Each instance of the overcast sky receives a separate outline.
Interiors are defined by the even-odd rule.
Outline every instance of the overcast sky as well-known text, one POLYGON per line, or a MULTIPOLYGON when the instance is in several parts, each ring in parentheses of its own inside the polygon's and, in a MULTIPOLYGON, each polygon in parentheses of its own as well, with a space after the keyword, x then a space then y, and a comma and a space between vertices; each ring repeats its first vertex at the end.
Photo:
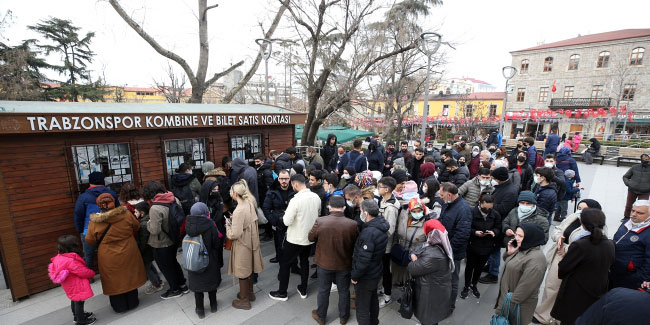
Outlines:
MULTIPOLYGON (((438 28, 444 40, 456 44, 456 50, 448 49, 449 63, 446 68, 445 77, 470 77, 487 81, 501 89, 504 83, 500 68, 511 63, 510 51, 588 34, 631 28, 650 28, 647 14, 650 10, 650 1, 634 0, 570 0, 520 1, 510 0, 445 0, 443 5, 433 9, 425 24, 427 28, 438 28)), ((70 20, 84 31, 94 31, 96 35, 91 48, 98 54, 92 68, 98 74, 103 72, 109 84, 147 87, 153 84, 152 79, 163 79, 167 60, 159 55, 122 21, 107 1, 79 0, 2 0, 0 11, 12 10, 14 18, 12 24, 2 32, 6 43, 15 44, 24 39, 37 38, 36 34, 27 30, 26 26, 51 16, 70 20)), ((249 64, 256 54, 257 46, 253 40, 262 36, 258 22, 263 21, 267 27, 274 14, 277 0, 241 0, 219 1, 209 0, 208 4, 219 3, 219 7, 210 11, 209 18, 210 50, 210 63, 208 74, 216 73, 243 58, 249 64)), ((197 2, 192 0, 122 0, 123 6, 164 46, 176 52, 187 60, 192 68, 196 68, 198 56, 197 22, 195 17, 197 2)), ((271 74, 282 80, 284 71, 281 65, 270 64, 271 74)), ((279 29, 273 37, 281 37, 288 31, 279 29)), ((262 64, 257 73, 264 73, 262 64)))

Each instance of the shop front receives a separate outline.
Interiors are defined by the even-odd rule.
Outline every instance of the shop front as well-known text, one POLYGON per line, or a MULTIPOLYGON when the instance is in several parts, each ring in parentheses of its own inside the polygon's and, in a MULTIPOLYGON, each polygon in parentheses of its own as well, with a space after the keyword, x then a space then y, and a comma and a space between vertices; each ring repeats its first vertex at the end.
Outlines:
POLYGON ((270 150, 282 151, 295 144, 294 126, 305 122, 306 115, 274 106, 259 105, 203 104, 138 104, 19 102, 0 101, 0 251, 4 276, 14 300, 54 287, 47 275, 48 260, 56 254, 56 240, 60 235, 76 233, 73 224, 73 212, 75 200, 88 186, 88 175, 94 171, 104 172, 106 185, 118 192, 124 183, 133 183, 140 187, 153 179, 167 185, 179 164, 189 163, 198 177, 202 179, 201 165, 210 160, 220 167, 223 156, 238 157, 251 162, 256 153, 268 154, 270 150))

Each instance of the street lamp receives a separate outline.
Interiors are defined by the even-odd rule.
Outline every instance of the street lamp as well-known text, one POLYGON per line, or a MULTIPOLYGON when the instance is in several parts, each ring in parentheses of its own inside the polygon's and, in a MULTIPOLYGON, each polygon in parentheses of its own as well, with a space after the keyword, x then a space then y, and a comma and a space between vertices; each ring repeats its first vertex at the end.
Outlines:
POLYGON ((259 46, 259 50, 262 57, 265 61, 265 84, 266 100, 267 105, 270 103, 269 96, 268 73, 268 61, 272 52, 272 41, 268 39, 256 39, 255 41, 259 46), (265 46, 269 46, 268 47, 265 52, 265 46))
POLYGON ((425 84, 425 98, 423 107, 423 111, 421 127, 421 132, 420 143, 423 144, 425 143, 425 136, 427 124, 427 117, 429 113, 429 106, 428 102, 429 96, 430 72, 433 54, 434 55, 440 47, 442 35, 434 32, 426 32, 419 35, 422 41, 420 44, 420 50, 428 57, 427 72, 425 84))
MULTIPOLYGON (((509 80, 513 78, 518 70, 515 67, 511 66, 504 66, 502 69, 502 74, 505 79, 506 79, 504 95, 504 102, 501 115, 499 127, 499 132, 502 132, 506 110, 508 87, 509 80)), ((502 136, 503 138, 503 133, 502 136)))

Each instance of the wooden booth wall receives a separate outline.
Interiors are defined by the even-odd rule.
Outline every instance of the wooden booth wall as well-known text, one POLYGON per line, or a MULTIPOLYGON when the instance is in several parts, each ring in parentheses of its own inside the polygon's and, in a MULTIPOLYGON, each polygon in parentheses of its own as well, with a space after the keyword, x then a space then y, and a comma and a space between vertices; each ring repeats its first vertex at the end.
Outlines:
POLYGON ((294 143, 294 126, 269 126, 261 128, 246 127, 210 129, 177 129, 107 132, 61 133, 22 135, 3 135, 0 139, 0 246, 5 272, 14 300, 55 287, 48 277, 47 268, 51 257, 56 255, 56 241, 60 235, 77 234, 73 224, 73 211, 76 198, 79 194, 73 160, 71 146, 123 142, 128 142, 130 146, 133 182, 140 187, 153 179, 166 185, 164 139, 206 138, 206 158, 220 167, 222 157, 230 154, 229 137, 235 135, 262 134, 265 154, 272 150, 282 151, 294 143))

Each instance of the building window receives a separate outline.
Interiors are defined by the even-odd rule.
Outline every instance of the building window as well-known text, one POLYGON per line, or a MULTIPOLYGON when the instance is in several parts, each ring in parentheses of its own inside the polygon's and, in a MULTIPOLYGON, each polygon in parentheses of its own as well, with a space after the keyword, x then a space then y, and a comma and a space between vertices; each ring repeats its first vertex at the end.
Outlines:
POLYGON ((467 104, 466 106, 465 104, 464 116, 467 117, 471 117, 473 116, 474 108, 472 104, 467 104))
POLYGON ((253 135, 240 135, 232 136, 230 141, 231 145, 231 155, 232 159, 240 158, 248 162, 252 162, 255 154, 262 152, 263 146, 262 138, 261 134, 255 134, 253 135))
POLYGON ((442 107, 442 116, 448 116, 449 114, 449 106, 448 104, 444 104, 442 107))
POLYGON ((604 52, 600 52, 598 57, 597 64, 596 68, 607 68, 608 66, 610 56, 610 52, 608 51, 602 51, 604 52))
POLYGON ((516 100, 518 102, 523 102, 525 97, 525 88, 518 88, 516 100))
POLYGON ((525 59, 521 61, 520 72, 520 74, 526 74, 528 71, 529 64, 529 60, 527 59, 525 59))
POLYGON ((601 98, 601 97, 603 93, 603 85, 594 85, 592 89, 591 99, 596 99, 601 98))
POLYGON ((574 86, 565 86, 563 96, 563 98, 573 98, 574 94, 574 86))
POLYGON ((550 72, 552 71, 553 57, 546 57, 544 60, 543 72, 550 72))
POLYGON ((576 54, 572 55, 571 54, 569 61, 568 70, 577 70, 578 68, 580 57, 580 55, 576 54))
POLYGON ((192 169, 193 173, 199 178, 201 175, 201 166, 206 159, 205 142, 205 138, 189 138, 185 139, 180 139, 166 140, 165 143, 166 165, 167 175, 171 184, 171 176, 177 174, 177 170, 182 163, 188 163, 192 169))
POLYGON ((489 107, 489 116, 496 116, 497 114, 497 104, 490 104, 489 107))
POLYGON ((641 47, 640 47, 633 49, 631 54, 630 61, 630 65, 641 65, 645 49, 641 47))
POLYGON ((548 98, 548 95, 549 87, 540 87, 540 89, 538 101, 541 102, 546 102, 548 98))
POLYGON ((634 99, 635 92, 636 88, 636 84, 625 84, 624 87, 622 95, 622 100, 625 101, 633 101, 634 99))
POLYGON ((143 92, 140 91, 136 92, 136 95, 141 96, 152 96, 155 94, 152 92, 143 92))
POLYGON ((108 144, 71 146, 77 179, 77 183, 80 193, 89 188, 89 174, 93 172, 102 172, 105 176, 105 182, 108 187, 118 193, 123 183, 133 182, 130 155, 129 143, 112 143, 108 144))

